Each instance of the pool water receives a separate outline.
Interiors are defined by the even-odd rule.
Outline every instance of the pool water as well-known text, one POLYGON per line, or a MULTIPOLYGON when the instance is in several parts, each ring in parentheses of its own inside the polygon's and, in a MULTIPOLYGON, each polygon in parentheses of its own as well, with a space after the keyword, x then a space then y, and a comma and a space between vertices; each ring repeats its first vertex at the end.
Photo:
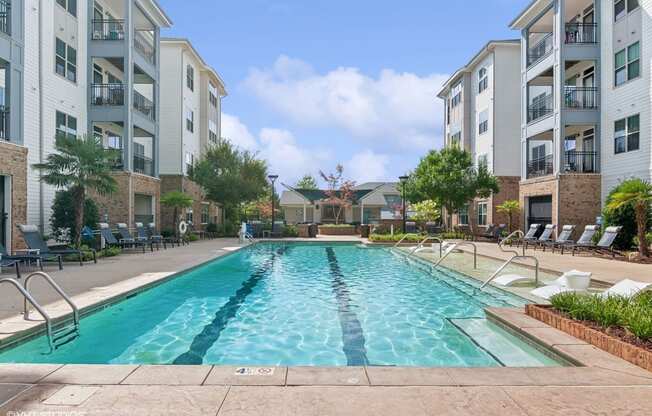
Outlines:
POLYGON ((498 289, 478 290, 478 282, 448 270, 434 271, 418 262, 407 262, 405 257, 388 249, 362 249, 355 245, 338 244, 260 243, 212 262, 82 319, 79 338, 49 354, 45 337, 37 338, 0 354, 0 362, 130 364, 303 365, 322 366, 372 365, 442 367, 545 366, 560 365, 556 361, 505 331, 487 324, 483 308, 493 306, 521 307, 524 301, 498 289))

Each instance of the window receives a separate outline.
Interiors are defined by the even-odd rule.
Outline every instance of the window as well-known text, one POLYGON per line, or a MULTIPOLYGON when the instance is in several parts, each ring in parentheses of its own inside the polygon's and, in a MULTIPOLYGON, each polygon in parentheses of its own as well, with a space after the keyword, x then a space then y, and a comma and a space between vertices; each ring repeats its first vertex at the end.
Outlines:
POLYGON ((615 70, 615 85, 617 86, 640 76, 640 43, 636 42, 628 47, 616 53, 614 62, 615 70))
POLYGON ((459 147, 460 146, 461 138, 461 132, 457 132, 451 136, 450 145, 453 146, 459 147))
POLYGON ((133 144, 134 148, 134 154, 142 157, 145 156, 145 146, 141 143, 134 142, 133 144))
POLYGON ((194 68, 188 64, 187 69, 187 87, 192 91, 194 91, 194 68))
POLYGON ((479 202, 477 206, 477 213, 478 225, 481 226, 486 226, 487 224, 487 203, 485 202, 479 202))
MULTIPOLYGON (((114 133, 107 130, 107 148, 112 149, 122 150, 123 146, 122 145, 122 137, 119 135, 114 133)), ((144 155, 144 145, 137 143, 134 145, 140 145, 140 149, 138 154, 144 155)))
POLYGON ((77 51, 58 38, 56 38, 55 59, 55 69, 56 73, 68 79, 73 82, 77 82, 77 51))
POLYGON ((202 224, 208 224, 210 221, 209 209, 209 205, 207 204, 202 204, 201 221, 202 224))
POLYGON ((458 211, 458 221, 459 225, 467 225, 469 224, 468 211, 468 205, 458 211))
POLYGON ((479 124, 478 127, 478 131, 480 135, 485 134, 488 130, 488 110, 484 110, 479 114, 478 119, 479 124))
POLYGON ((192 208, 188 208, 186 211, 186 222, 190 223, 191 225, 193 222, 193 210, 192 208))
POLYGON ((77 16, 77 0, 57 0, 57 2, 60 6, 66 10, 73 16, 77 16))
POLYGON ((487 154, 483 154, 479 156, 478 159, 477 166, 478 164, 478 169, 488 169, 488 156, 487 154))
POLYGON ((451 97, 452 95, 451 104, 451 108, 454 108, 461 103, 462 84, 461 82, 457 84, 451 89, 451 97))
POLYGON ((488 79, 487 72, 486 68, 481 68, 478 74, 479 84, 479 88, 478 93, 481 93, 488 88, 488 79))
POLYGON ((56 111, 56 137, 62 137, 77 138, 77 119, 62 112, 56 111))
POLYGON ((217 127, 216 123, 212 120, 209 120, 209 141, 213 143, 217 143, 217 127))
POLYGON ((192 153, 188 152, 186 152, 185 160, 186 166, 186 173, 189 174, 190 174, 193 168, 194 164, 194 156, 192 153))
POLYGON ((638 8, 639 4, 638 5, 638 0, 616 0, 614 4, 614 16, 615 20, 618 20, 626 15, 626 14, 631 12, 638 8))
POLYGON ((639 150, 640 128, 640 116, 639 114, 615 121, 615 148, 614 150, 616 154, 639 150))
POLYGON ((186 113, 186 127, 189 132, 194 132, 194 113, 192 110, 188 109, 186 113))
POLYGON ((209 83, 209 100, 212 106, 216 108, 217 108, 218 104, 218 96, 217 87, 215 86, 211 83, 209 83))

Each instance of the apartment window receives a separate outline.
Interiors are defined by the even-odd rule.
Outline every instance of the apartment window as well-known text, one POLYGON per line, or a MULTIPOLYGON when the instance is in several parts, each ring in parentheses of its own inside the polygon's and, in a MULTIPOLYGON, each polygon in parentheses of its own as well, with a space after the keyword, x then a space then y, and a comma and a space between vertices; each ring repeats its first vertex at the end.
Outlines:
POLYGON ((193 222, 193 210, 194 209, 190 208, 186 210, 186 222, 190 223, 191 225, 193 222))
POLYGON ((55 69, 56 73, 68 79, 73 82, 77 82, 77 51, 58 38, 56 38, 55 61, 55 69))
POLYGON ((73 117, 62 112, 56 111, 56 136, 59 137, 77 138, 77 118, 73 117))
MULTIPOLYGON (((122 137, 114 132, 107 131, 107 148, 112 149, 122 150, 123 146, 122 145, 122 137)), ((140 155, 144 155, 144 145, 137 143, 134 145, 141 145, 139 152, 140 155)))
POLYGON ((194 68, 188 64, 187 69, 187 74, 186 72, 187 78, 187 87, 192 91, 194 91, 194 68))
POLYGON ((468 210, 468 205, 466 205, 466 206, 458 211, 458 221, 459 225, 468 225, 469 223, 468 210))
POLYGON ((187 151, 185 157, 186 169, 186 173, 188 174, 192 171, 194 164, 194 156, 192 153, 188 152, 187 151))
POLYGON ((211 104, 214 108, 217 108, 218 104, 218 98, 217 87, 215 86, 211 83, 209 83, 209 100, 211 104))
POLYGON ((479 122, 478 129, 480 136, 488 131, 488 110, 484 110, 479 114, 478 121, 479 122))
POLYGON ((57 2, 60 6, 66 10, 72 15, 76 17, 77 15, 77 0, 57 0, 57 2))
POLYGON ((213 143, 217 143, 217 127, 216 123, 212 120, 209 120, 209 141, 213 143))
POLYGON ((478 225, 481 226, 486 226, 487 224, 487 203, 485 202, 479 202, 477 206, 477 215, 478 225))
POLYGON ((615 153, 618 154, 638 150, 640 145, 639 143, 640 135, 640 116, 639 114, 615 121, 615 153))
POLYGON ((479 89, 478 93, 481 93, 488 88, 488 80, 487 69, 482 67, 479 71, 478 75, 479 83, 479 89))
POLYGON ((452 95, 451 104, 451 108, 454 108, 461 103, 462 84, 461 82, 457 84, 451 89, 451 97, 452 95))
POLYGON ((103 133, 103 129, 100 127, 94 126, 93 128, 94 138, 98 141, 103 141, 104 136, 103 133))
POLYGON ((189 132, 194 132, 194 113, 193 111, 188 109, 186 113, 186 127, 189 132))
POLYGON ((487 154, 483 154, 479 156, 478 159, 477 166, 478 164, 478 169, 488 169, 488 156, 487 154))
POLYGON ((451 136, 451 138, 450 142, 451 146, 459 147, 460 146, 461 138, 461 132, 457 132, 451 136))
POLYGON ((638 77, 640 74, 640 43, 637 42, 620 51, 615 54, 615 85, 617 86, 638 77))
POLYGON ((633 11, 638 8, 639 4, 638 5, 638 0, 616 0, 614 4, 614 16, 616 21, 623 17, 627 14, 633 11))
POLYGON ((201 223, 204 224, 208 224, 210 220, 209 209, 209 205, 207 204, 203 204, 202 206, 201 219, 201 223))

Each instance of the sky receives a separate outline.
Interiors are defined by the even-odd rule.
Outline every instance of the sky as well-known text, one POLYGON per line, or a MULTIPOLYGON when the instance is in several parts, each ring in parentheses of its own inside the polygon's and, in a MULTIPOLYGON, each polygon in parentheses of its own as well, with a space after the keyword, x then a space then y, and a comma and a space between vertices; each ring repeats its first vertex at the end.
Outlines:
POLYGON ((278 174, 281 182, 292 185, 306 173, 319 179, 319 171, 332 172, 337 164, 344 165, 344 176, 359 183, 370 181, 393 181, 412 170, 429 150, 441 148, 443 141, 443 103, 436 96, 439 88, 454 71, 466 63, 488 40, 518 38, 518 33, 507 28, 509 23, 531 0, 404 0, 399 2, 386 0, 246 0, 230 1, 208 0, 158 0, 175 25, 164 31, 163 36, 188 38, 203 57, 223 78, 228 94, 222 101, 222 135, 242 148, 256 152, 269 163, 270 172, 278 174))

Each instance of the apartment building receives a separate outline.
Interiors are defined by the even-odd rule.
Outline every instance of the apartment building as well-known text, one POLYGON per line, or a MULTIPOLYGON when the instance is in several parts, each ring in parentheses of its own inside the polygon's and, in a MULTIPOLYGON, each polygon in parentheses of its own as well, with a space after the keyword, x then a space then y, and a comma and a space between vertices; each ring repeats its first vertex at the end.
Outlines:
MULTIPOLYGON (((185 212, 186 220, 192 224, 196 230, 204 230, 209 223, 222 223, 222 217, 219 205, 208 201, 200 186, 187 177, 194 165, 208 148, 216 143, 221 135, 221 100, 226 94, 225 85, 215 70, 208 65, 187 39, 163 39, 161 43, 161 81, 165 87, 161 93, 161 188, 163 193, 174 191, 183 191, 193 197, 194 205, 185 212)), ((173 210, 163 208, 163 227, 173 227, 173 210)))
POLYGON ((11 250, 20 248, 22 243, 19 236, 14 232, 16 224, 24 223, 27 218, 27 179, 28 171, 27 150, 23 126, 23 113, 24 49, 25 43, 23 23, 23 0, 0 0, 0 244, 11 250))
POLYGON ((500 185, 500 192, 485 199, 478 198, 465 209, 453 215, 453 225, 470 225, 475 228, 481 228, 493 223, 507 223, 507 218, 495 208, 506 200, 518 199, 519 194, 520 166, 519 136, 520 118, 520 87, 516 81, 520 75, 520 42, 516 40, 499 40, 489 42, 464 66, 457 71, 443 86, 437 96, 445 102, 445 146, 460 146, 471 153, 477 166, 484 166, 497 177, 500 185))

